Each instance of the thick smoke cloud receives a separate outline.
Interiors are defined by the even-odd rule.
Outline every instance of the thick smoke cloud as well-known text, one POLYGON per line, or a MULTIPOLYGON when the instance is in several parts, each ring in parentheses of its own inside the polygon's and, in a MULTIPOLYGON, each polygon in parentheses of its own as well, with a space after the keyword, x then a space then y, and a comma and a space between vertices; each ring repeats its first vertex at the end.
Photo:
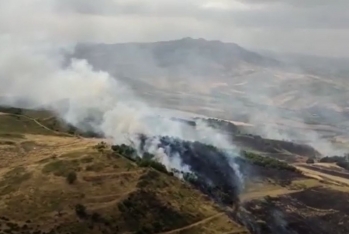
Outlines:
MULTIPOLYGON (((24 37, 11 29, 7 32, 0 35, 0 89, 1 97, 0 104, 40 108, 47 107, 54 111, 67 122, 80 128, 84 128, 87 119, 95 118, 88 124, 95 132, 100 132, 114 143, 130 143, 137 134, 144 134, 148 136, 169 136, 191 141, 200 141, 223 148, 232 148, 230 142, 218 132, 209 128, 203 123, 198 122, 198 132, 186 125, 163 116, 160 110, 151 108, 118 79, 110 76, 107 72, 95 70, 84 60, 74 58, 67 62, 63 55, 72 52, 73 43, 65 43, 63 34, 59 43, 51 39, 55 36, 43 26, 42 30, 33 31, 24 37)), ((18 16, 25 18, 32 14, 41 14, 45 16, 56 13, 51 2, 36 1, 33 5, 29 4, 28 12, 23 12, 23 8, 17 3, 2 4, 12 11, 1 16, 2 22, 10 22, 18 16)), ((178 157, 168 158, 162 149, 148 147, 168 168, 187 170, 178 157)))
MULTIPOLYGON (((58 50, 35 44, 12 43, 11 40, 3 39, 1 43, 0 68, 1 84, 0 91, 7 102, 18 99, 23 99, 37 107, 49 105, 67 121, 77 126, 90 116, 92 112, 100 113, 103 120, 100 125, 95 126, 96 130, 101 131, 107 136, 118 140, 119 134, 133 134, 140 133, 150 135, 169 135, 175 137, 180 137, 186 140, 198 140, 200 136, 186 125, 161 116, 160 110, 151 108, 137 97, 129 88, 105 72, 101 71, 96 71, 84 60, 72 59, 67 67, 63 67, 63 58, 58 50), (70 108, 59 109, 60 105, 54 104, 67 99, 70 108)), ((206 129, 202 122, 202 132, 206 135, 214 136, 215 134, 212 129, 206 129)), ((223 140, 217 139, 220 145, 223 140)))
MULTIPOLYGON (((304 71, 297 67, 292 66, 292 69, 296 69, 296 72, 290 74, 283 72, 280 73, 282 77, 277 77, 278 71, 258 71, 244 77, 247 84, 241 89, 245 94, 246 101, 235 100, 231 107, 235 111, 247 114, 247 122, 254 125, 252 132, 267 138, 308 144, 324 155, 344 155, 345 149, 336 146, 319 131, 312 127, 310 122, 311 118, 309 113, 307 112, 309 107, 314 104, 325 103, 331 102, 330 99, 343 94, 333 92, 330 83, 319 88, 314 88, 310 86, 315 86, 304 71), (298 105, 294 111, 291 107, 287 108, 279 103, 286 102, 290 99, 298 100, 298 105), (256 107, 249 108, 245 107, 247 102, 253 103, 256 107), (295 88, 291 85, 298 85, 295 88)), ((341 131, 339 126, 337 126, 336 119, 340 122, 348 118, 339 112, 332 111, 331 114, 327 113, 331 108, 327 109, 325 104, 317 109, 317 114, 321 116, 321 120, 318 124, 322 122, 326 125, 327 124, 338 127, 337 132, 341 131)))

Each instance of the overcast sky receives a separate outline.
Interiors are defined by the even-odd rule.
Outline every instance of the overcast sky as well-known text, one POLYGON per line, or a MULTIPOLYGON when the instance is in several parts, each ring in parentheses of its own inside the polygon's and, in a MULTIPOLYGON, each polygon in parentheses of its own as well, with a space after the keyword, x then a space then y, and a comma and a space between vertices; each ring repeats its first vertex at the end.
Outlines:
POLYGON ((178 39, 186 36, 197 38, 216 39, 224 41, 235 42, 247 48, 257 48, 280 51, 297 52, 330 56, 342 56, 349 57, 349 0, 0 0, 0 36, 6 35, 20 40, 41 39, 48 39, 54 43, 63 42, 101 42, 110 43, 135 41, 139 42, 178 39))

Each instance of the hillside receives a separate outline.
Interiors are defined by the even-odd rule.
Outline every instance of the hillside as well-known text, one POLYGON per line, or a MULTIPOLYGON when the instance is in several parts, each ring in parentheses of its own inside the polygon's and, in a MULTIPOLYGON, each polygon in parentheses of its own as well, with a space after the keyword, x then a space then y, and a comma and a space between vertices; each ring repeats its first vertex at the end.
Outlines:
POLYGON ((234 43, 223 43, 219 41, 209 41, 202 39, 183 38, 179 40, 168 41, 149 43, 100 44, 79 44, 76 48, 75 52, 71 57, 86 59, 96 68, 107 71, 116 77, 143 78, 150 78, 153 76, 202 76, 207 77, 221 72, 225 74, 233 73, 235 69, 245 66, 277 66, 281 64, 278 61, 245 49, 234 43))
MULTIPOLYGON (((233 151, 230 155, 236 155, 233 159, 225 154, 224 150, 198 142, 192 142, 165 136, 157 138, 140 135, 138 148, 145 153, 141 156, 132 146, 120 145, 109 145, 100 138, 72 129, 47 111, 2 107, 0 117, 0 214, 0 228, 3 233, 174 233, 232 233, 286 233, 348 233, 349 216, 346 209, 349 192, 349 176, 346 170, 336 163, 339 157, 317 159, 305 162, 306 157, 314 158, 315 149, 290 142, 272 141, 259 136, 245 135, 236 126, 221 120, 207 119, 211 126, 222 131, 234 132, 246 149, 240 152, 233 151), (181 159, 183 171, 173 168, 169 170, 155 159, 147 150, 153 140, 157 141, 158 147, 166 147, 169 161, 181 159)), ((194 128, 195 121, 174 119, 188 124, 194 128)))
MULTIPOLYGON (((100 44, 81 44, 76 47, 76 51, 67 57, 85 59, 97 70, 107 71, 119 81, 133 89, 138 97, 152 106, 163 108, 174 109, 217 118, 237 121, 251 125, 251 133, 278 140, 286 139, 310 144, 320 148, 323 142, 333 142, 335 146, 323 146, 323 153, 328 153, 335 148, 342 150, 343 143, 349 142, 348 129, 349 106, 348 101, 348 81, 339 74, 315 73, 311 70, 318 71, 317 66, 321 66, 326 71, 326 67, 324 62, 311 68, 302 68, 301 64, 314 64, 311 57, 305 57, 298 63, 290 63, 284 59, 263 53, 258 53, 243 48, 236 44, 200 39, 185 38, 180 40, 148 43, 100 44)), ((341 64, 346 62, 339 59, 341 64)))
POLYGON ((0 118, 0 194, 1 198, 0 207, 0 223, 1 231, 5 233, 248 233, 246 229, 230 219, 221 208, 197 190, 173 176, 147 167, 140 167, 121 154, 111 151, 108 145, 100 144, 100 140, 92 138, 85 138, 69 135, 58 129, 54 130, 43 124, 54 117, 46 111, 39 112, 26 110, 16 114, 1 113, 0 118))

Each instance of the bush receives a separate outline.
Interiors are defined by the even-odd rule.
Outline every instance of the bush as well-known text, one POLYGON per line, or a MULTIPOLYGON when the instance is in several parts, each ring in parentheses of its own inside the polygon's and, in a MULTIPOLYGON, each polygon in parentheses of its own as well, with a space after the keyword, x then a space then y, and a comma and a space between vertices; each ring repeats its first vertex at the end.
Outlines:
POLYGON ((155 156, 154 155, 147 152, 144 153, 142 158, 146 160, 152 160, 155 156))
POLYGON ((319 162, 328 163, 332 163, 347 162, 349 161, 347 156, 330 156, 332 157, 326 156, 328 157, 324 157, 319 160, 319 162))
POLYGON ((102 141, 103 142, 101 142, 96 145, 96 150, 97 148, 98 152, 104 152, 107 148, 107 144, 106 143, 102 141))
POLYGON ((75 211, 76 215, 80 218, 87 218, 88 215, 86 211, 86 207, 85 206, 81 204, 77 204, 75 207, 75 211))
POLYGON ((112 148, 113 151, 125 157, 134 162, 140 167, 150 167, 158 171, 168 174, 172 174, 173 173, 169 173, 164 165, 158 162, 153 160, 155 156, 154 155, 147 152, 143 153, 143 158, 138 157, 136 154, 136 150, 131 147, 124 144, 120 145, 113 145, 112 148))
POLYGON ((91 219, 94 223, 95 221, 96 223, 101 221, 102 219, 101 215, 99 213, 95 212, 91 215, 91 219))
POLYGON ((314 164, 315 163, 314 159, 310 158, 308 159, 307 159, 306 163, 309 164, 314 164))
POLYGON ((137 162, 138 166, 143 167, 150 167, 156 170, 167 174, 169 173, 164 165, 156 161, 151 160, 147 159, 142 159, 137 162))
POLYGON ((77 174, 74 172, 70 172, 68 173, 66 178, 68 183, 71 184, 72 184, 76 181, 77 177, 77 174))
POLYGON ((248 161, 253 164, 269 168, 273 168, 281 170, 286 170, 294 172, 297 172, 297 169, 293 166, 292 166, 285 162, 269 157, 265 157, 260 155, 245 151, 242 151, 241 155, 248 161))
POLYGON ((114 145, 111 147, 113 151, 126 157, 132 160, 135 160, 135 155, 136 151, 131 147, 124 144, 120 145, 114 145))
POLYGON ((343 162, 345 161, 341 162, 337 162, 336 165, 343 168, 343 169, 348 170, 349 170, 349 162, 343 162))

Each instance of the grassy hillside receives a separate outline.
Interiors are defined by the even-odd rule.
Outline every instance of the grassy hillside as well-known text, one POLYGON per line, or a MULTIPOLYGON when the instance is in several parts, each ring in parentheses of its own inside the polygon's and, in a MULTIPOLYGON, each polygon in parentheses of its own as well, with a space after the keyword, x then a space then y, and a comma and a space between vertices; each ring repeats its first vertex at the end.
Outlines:
POLYGON ((96 139, 79 138, 66 134, 62 128, 53 129, 47 124, 54 119, 46 112, 29 112, 11 113, 2 111, 0 115, 0 233, 182 233, 247 233, 246 229, 230 220, 222 210, 206 197, 185 183, 170 174, 159 171, 145 165, 140 165, 126 158, 122 154, 111 151, 109 146, 100 144, 96 139))
POLYGON ((97 138, 85 138, 75 129, 62 123, 51 113, 44 111, 1 109, 0 114, 0 233, 90 233, 94 234, 105 233, 166 233, 199 234, 248 233, 247 227, 251 233, 348 233, 349 215, 346 209, 349 191, 349 177, 347 172, 334 164, 327 162, 317 162, 310 164, 299 162, 291 164, 279 160, 266 152, 250 151, 243 151, 233 161, 238 165, 244 185, 237 194, 235 178, 224 154, 217 148, 197 142, 188 142, 168 137, 161 138, 159 142, 175 152, 179 149, 180 155, 191 168, 191 173, 174 170, 168 171, 163 165, 150 160, 154 156, 145 152, 142 158, 137 157, 133 149, 125 145, 111 146, 97 138), (182 176, 185 181, 177 179, 174 175, 182 176), (232 220, 238 220, 243 226, 232 220))

